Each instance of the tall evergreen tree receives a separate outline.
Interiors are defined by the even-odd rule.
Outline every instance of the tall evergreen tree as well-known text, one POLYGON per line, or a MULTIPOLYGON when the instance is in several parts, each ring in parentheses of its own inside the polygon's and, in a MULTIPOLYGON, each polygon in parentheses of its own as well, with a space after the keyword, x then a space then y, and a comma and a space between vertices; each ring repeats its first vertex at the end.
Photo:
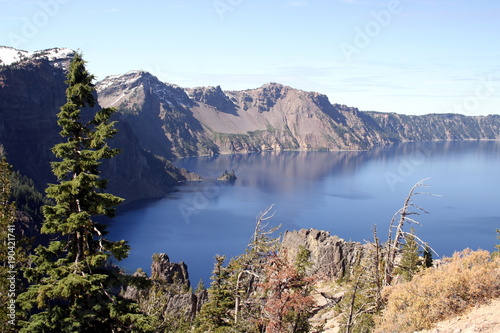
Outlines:
POLYGON ((32 259, 34 266, 24 273, 31 285, 29 290, 20 296, 21 304, 31 315, 21 332, 117 332, 121 331, 134 332, 151 331, 150 319, 139 313, 137 305, 116 295, 122 282, 118 269, 110 264, 110 259, 120 260, 128 256, 129 247, 125 241, 111 241, 105 238, 106 226, 95 221, 96 216, 114 216, 114 207, 124 200, 104 191, 107 181, 100 178, 99 168, 101 160, 114 157, 119 151, 108 146, 107 141, 115 135, 114 122, 109 120, 116 109, 106 108, 95 111, 93 76, 86 69, 81 54, 76 54, 70 65, 66 83, 68 87, 66 91, 67 103, 61 107, 57 122, 62 129, 60 133, 67 140, 54 146, 52 150, 59 161, 52 163, 52 170, 59 180, 58 184, 50 184, 45 192, 56 203, 43 207, 44 221, 41 231, 56 238, 47 246, 38 246, 32 259))

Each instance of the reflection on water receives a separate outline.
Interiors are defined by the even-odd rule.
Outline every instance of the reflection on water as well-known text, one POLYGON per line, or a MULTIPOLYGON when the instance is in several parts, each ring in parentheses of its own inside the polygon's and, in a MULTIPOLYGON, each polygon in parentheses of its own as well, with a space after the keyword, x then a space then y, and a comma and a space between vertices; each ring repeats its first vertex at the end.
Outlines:
POLYGON ((372 225, 377 224, 381 238, 392 216, 401 206, 411 186, 421 179, 431 177, 426 183, 432 186, 425 190, 443 197, 417 196, 414 201, 432 213, 417 217, 424 227, 416 227, 418 235, 429 243, 439 254, 450 255, 455 251, 466 247, 492 249, 495 242, 495 228, 500 228, 500 218, 498 188, 500 181, 500 142, 439 142, 419 144, 402 144, 386 149, 379 148, 369 151, 345 152, 269 152, 254 154, 191 158, 176 161, 176 165, 200 173, 205 181, 185 184, 166 198, 122 213, 110 225, 110 238, 129 240, 132 249, 131 256, 123 264, 130 269, 141 267, 148 271, 152 252, 166 252, 175 261, 183 260, 188 264, 192 282, 196 283, 201 276, 208 281, 215 254, 237 255, 243 251, 252 232, 257 214, 274 202, 276 213, 272 223, 283 225, 283 229, 315 228, 327 230, 344 238, 362 242, 370 238, 372 225), (238 178, 233 184, 224 184, 214 180, 225 170, 235 170, 238 178))

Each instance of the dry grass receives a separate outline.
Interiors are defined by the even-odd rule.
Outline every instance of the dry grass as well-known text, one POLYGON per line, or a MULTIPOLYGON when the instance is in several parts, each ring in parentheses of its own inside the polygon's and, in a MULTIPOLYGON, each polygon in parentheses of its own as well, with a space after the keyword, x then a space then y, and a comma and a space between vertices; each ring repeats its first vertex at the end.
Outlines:
POLYGON ((375 332, 412 332, 423 329, 428 329, 436 322, 456 315, 473 306, 486 302, 490 299, 500 296, 500 258, 491 259, 490 253, 482 250, 474 251, 468 249, 455 254, 452 258, 445 259, 445 263, 439 267, 427 269, 416 276, 410 282, 397 285, 386 291, 388 301, 387 306, 381 318, 378 318, 375 332))

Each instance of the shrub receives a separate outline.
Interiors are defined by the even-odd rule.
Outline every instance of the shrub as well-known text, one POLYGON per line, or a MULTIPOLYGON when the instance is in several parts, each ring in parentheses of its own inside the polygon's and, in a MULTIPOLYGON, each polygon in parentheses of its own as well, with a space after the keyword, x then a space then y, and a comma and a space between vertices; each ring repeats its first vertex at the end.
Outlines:
POLYGON ((484 250, 474 251, 467 249, 461 252, 455 253, 452 258, 446 258, 441 266, 436 268, 430 268, 416 275, 412 281, 394 286, 387 290, 387 306, 381 317, 377 318, 375 332, 413 332, 417 330, 428 329, 435 323, 446 318, 456 315, 473 306, 486 302, 490 299, 500 296, 500 258, 492 258, 489 252, 484 250))

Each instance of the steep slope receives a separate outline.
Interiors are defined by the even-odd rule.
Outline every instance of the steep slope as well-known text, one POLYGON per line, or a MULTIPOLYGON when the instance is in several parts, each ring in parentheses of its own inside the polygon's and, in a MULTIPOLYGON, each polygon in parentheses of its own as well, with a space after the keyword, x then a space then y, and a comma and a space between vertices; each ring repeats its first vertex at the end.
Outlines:
POLYGON ((357 109, 331 104, 325 95, 300 90, 274 83, 270 83, 256 89, 241 91, 224 91, 219 87, 202 87, 183 90, 177 86, 161 82, 151 74, 140 71, 133 71, 123 75, 111 76, 98 83, 97 88, 100 102, 104 107, 116 106, 123 115, 123 120, 131 124, 143 144, 151 151, 166 157, 176 156, 180 157, 221 153, 254 152, 269 150, 294 150, 301 149, 324 150, 352 150, 367 149, 377 145, 391 143, 374 130, 366 126, 357 109))
POLYGON ((376 112, 362 112, 355 108, 330 103, 327 96, 314 92, 308 92, 275 83, 268 83, 259 88, 240 91, 223 91, 220 86, 214 87, 183 88, 162 82, 150 74, 142 71, 133 71, 126 74, 108 77, 96 85, 102 106, 116 106, 148 150, 169 158, 224 153, 258 152, 268 150, 363 150, 398 142, 419 141, 445 141, 491 139, 500 139, 500 116, 474 117, 449 114, 439 114, 420 116, 413 116, 376 112))
POLYGON ((99 103, 104 107, 117 107, 122 116, 121 121, 129 124, 138 137, 140 144, 148 150, 155 154, 169 158, 177 156, 191 156, 203 154, 217 154, 218 150, 209 137, 209 132, 193 115, 189 110, 193 106, 193 102, 182 89, 174 85, 162 83, 154 76, 149 73, 141 71, 132 71, 122 75, 110 76, 99 82, 96 86, 99 98, 99 103))
MULTIPOLYGON (((0 142, 3 146, 10 163, 23 174, 35 180, 38 188, 42 190, 45 183, 55 181, 51 174, 49 161, 55 160, 50 148, 62 139, 58 136, 59 128, 56 122, 59 107, 65 103, 65 69, 70 60, 73 53, 62 53, 62 58, 50 59, 46 57, 36 57, 30 58, 30 53, 19 51, 21 56, 15 59, 8 58, 10 65, 0 67, 0 142)), ((57 49, 46 51, 51 54, 55 54, 57 49)), ((0 50, 0 54, 4 54, 5 49, 0 50)))
MULTIPOLYGON (((66 70, 74 52, 67 49, 53 49, 32 53, 19 51, 14 58, 11 48, 1 48, 0 57, 5 54, 9 55, 2 63, 7 64, 0 67, 0 143, 11 164, 24 175, 34 179, 39 190, 43 191, 47 183, 56 181, 50 169, 50 162, 56 160, 50 149, 63 140, 58 134, 60 130, 56 122, 60 106, 66 102, 65 90, 66 70)), ((178 181, 186 179, 181 172, 166 161, 145 150, 141 143, 128 123, 121 121, 118 114, 118 134, 109 145, 122 149, 122 154, 103 165, 103 177, 110 179, 109 190, 115 194, 130 200, 162 196, 172 189, 178 181)))
POLYGON ((395 141, 444 141, 475 140, 479 139, 496 140, 500 139, 500 116, 496 115, 482 116, 468 116, 457 114, 431 114, 420 116, 403 115, 392 113, 368 112, 366 114, 371 117, 378 128, 385 133, 385 135, 395 141))
POLYGON ((259 88, 242 91, 230 91, 224 92, 220 87, 196 88, 186 90, 196 103, 191 109, 195 117, 215 133, 214 140, 222 153, 270 150, 295 149, 334 150, 353 150, 370 148, 369 144, 362 140, 361 133, 353 131, 347 124, 346 116, 341 112, 339 107, 331 104, 325 95, 295 89, 275 83, 268 83, 259 88))

